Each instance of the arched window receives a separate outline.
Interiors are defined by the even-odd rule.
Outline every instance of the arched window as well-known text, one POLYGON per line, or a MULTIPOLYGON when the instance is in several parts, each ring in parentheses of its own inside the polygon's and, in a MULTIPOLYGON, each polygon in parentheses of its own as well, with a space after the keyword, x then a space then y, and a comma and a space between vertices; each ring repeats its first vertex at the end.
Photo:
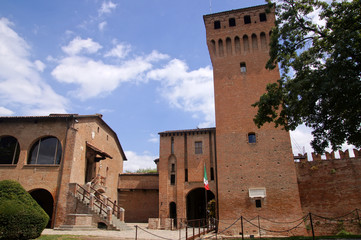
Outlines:
POLYGON ((231 40, 228 36, 228 38, 226 38, 226 43, 227 55, 230 56, 232 55, 232 45, 231 40))
POLYGON ((222 39, 219 39, 218 44, 219 53, 219 57, 223 57, 224 56, 223 43, 222 39))
POLYGON ((239 54, 241 52, 240 39, 237 35, 234 40, 235 46, 235 50, 236 54, 239 54))
POLYGON ((35 142, 31 149, 28 160, 28 164, 60 164, 60 162, 62 154, 62 149, 60 141, 55 137, 44 137, 35 142))
POLYGON ((248 36, 246 35, 243 36, 243 41, 244 51, 247 52, 249 51, 249 45, 248 36))
POLYGON ((253 51, 258 50, 258 42, 256 34, 252 34, 252 47, 253 51))
POLYGON ((0 137, 0 164, 17 164, 20 152, 20 148, 17 139, 11 136, 2 136, 4 137, 0 137))
POLYGON ((211 49, 213 54, 215 55, 216 53, 216 42, 213 40, 211 40, 211 49))
POLYGON ((261 47, 263 50, 267 49, 267 45, 266 34, 263 32, 262 31, 260 35, 261 43, 261 47))

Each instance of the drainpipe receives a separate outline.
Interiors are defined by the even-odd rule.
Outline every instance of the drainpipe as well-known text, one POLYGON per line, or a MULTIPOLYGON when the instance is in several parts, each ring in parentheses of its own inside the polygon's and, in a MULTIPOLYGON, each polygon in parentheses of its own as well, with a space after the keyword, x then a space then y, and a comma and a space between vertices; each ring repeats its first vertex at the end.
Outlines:
MULTIPOLYGON (((53 214, 53 219, 52 228, 54 228, 56 224, 56 218, 58 206, 59 198, 60 191, 63 173, 64 164, 65 158, 65 151, 64 151, 62 155, 60 170, 59 172, 57 185, 56 198, 53 214)), ((69 118, 71 121, 72 122, 74 118, 73 114, 72 116, 68 118, 67 116, 66 120, 67 128, 65 134, 64 146, 64 150, 68 150, 67 149, 67 140, 68 134, 70 127, 70 125, 69 118)))

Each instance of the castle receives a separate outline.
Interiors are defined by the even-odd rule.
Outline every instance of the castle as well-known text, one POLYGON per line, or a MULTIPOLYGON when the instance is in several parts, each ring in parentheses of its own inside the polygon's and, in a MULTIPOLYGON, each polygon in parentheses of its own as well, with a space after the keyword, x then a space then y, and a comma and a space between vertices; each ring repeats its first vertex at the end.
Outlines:
MULTIPOLYGON (((179 228, 184 221, 205 218, 207 214, 206 205, 211 200, 216 200, 215 217, 219 220, 218 229, 230 235, 237 235, 242 231, 239 223, 229 226, 241 216, 251 219, 259 216, 274 222, 290 222, 301 219, 310 212, 330 217, 342 215, 361 206, 361 153, 355 149, 352 159, 347 152, 340 152, 341 159, 335 159, 334 153, 327 154, 327 160, 323 160, 316 154, 311 162, 304 156, 299 156, 300 162, 295 162, 288 132, 275 128, 270 124, 258 129, 252 121, 257 110, 251 106, 265 90, 266 85, 279 80, 279 69, 269 70, 264 68, 269 56, 270 32, 274 23, 274 13, 266 11, 267 5, 258 6, 207 15, 203 16, 207 35, 207 43, 213 67, 216 122, 216 128, 209 128, 165 131, 160 133, 160 149, 157 161, 158 174, 124 174, 122 166, 126 158, 116 134, 102 119, 102 115, 53 114, 42 117, 0 117, 0 179, 14 179, 19 181, 42 206, 51 217, 50 228, 88 228, 105 224, 108 228, 121 229, 124 222, 149 222, 149 228, 179 228), (204 169, 207 175, 210 190, 204 190, 204 169), (94 214, 94 207, 106 220, 94 214)), ((256 234, 257 230, 253 225, 243 230, 246 235, 256 234)), ((305 226, 293 230, 292 234, 307 234, 305 226)), ((267 229, 273 228, 272 223, 257 219, 267 229)))

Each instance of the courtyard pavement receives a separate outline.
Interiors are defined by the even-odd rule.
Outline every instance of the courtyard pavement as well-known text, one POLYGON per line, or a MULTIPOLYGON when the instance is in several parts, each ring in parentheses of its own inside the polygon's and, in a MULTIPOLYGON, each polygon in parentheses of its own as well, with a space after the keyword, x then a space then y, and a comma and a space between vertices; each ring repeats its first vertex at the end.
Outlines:
MULTIPOLYGON (((179 230, 157 230, 147 229, 148 223, 127 223, 127 225, 131 230, 120 231, 108 230, 102 230, 98 229, 86 231, 65 231, 61 230, 45 229, 42 233, 42 235, 76 235, 85 236, 84 240, 85 239, 94 240, 98 240, 102 239, 107 240, 107 239, 112 240, 114 239, 125 240, 135 239, 136 234, 136 230, 135 225, 139 225, 137 232, 137 239, 142 240, 153 240, 157 239, 176 240, 180 239, 184 240, 186 235, 185 229, 179 230)), ((192 229, 188 229, 188 237, 192 236, 192 229)), ((195 229, 195 234, 198 234, 198 229, 195 229)))

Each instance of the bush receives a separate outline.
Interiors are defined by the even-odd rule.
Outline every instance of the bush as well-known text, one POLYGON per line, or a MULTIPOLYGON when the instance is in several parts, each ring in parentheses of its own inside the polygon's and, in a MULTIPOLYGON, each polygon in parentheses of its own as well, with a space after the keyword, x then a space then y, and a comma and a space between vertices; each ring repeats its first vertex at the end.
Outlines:
POLYGON ((8 240, 17 239, 21 240, 32 239, 39 237, 49 221, 49 217, 31 196, 18 182, 11 180, 0 181, 0 240, 6 239, 8 240))

